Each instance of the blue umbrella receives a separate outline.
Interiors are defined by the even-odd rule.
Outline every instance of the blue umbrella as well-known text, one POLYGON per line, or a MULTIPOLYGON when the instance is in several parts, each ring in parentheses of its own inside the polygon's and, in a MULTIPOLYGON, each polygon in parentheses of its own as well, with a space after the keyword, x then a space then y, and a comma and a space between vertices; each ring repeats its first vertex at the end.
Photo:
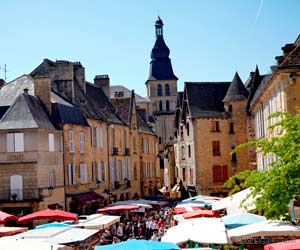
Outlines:
POLYGON ((95 250, 130 250, 134 249, 153 250, 179 250, 180 248, 175 244, 167 242, 152 241, 142 240, 138 240, 132 239, 134 240, 126 240, 128 241, 113 244, 97 246, 96 245, 95 250))
POLYGON ((70 225, 62 223, 54 222, 53 223, 45 224, 36 226, 35 229, 40 229, 52 227, 71 227, 70 225))
POLYGON ((257 215, 245 212, 246 213, 241 213, 229 215, 222 217, 221 219, 224 223, 226 228, 230 229, 235 228, 246 225, 248 225, 266 220, 266 218, 262 216, 257 215))

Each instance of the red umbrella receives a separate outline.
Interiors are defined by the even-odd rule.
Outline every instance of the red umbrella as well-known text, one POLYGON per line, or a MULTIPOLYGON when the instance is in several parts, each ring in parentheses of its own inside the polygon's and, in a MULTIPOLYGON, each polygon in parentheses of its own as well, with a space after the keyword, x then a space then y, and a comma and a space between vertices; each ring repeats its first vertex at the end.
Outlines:
POLYGON ((102 208, 97 210, 97 213, 109 212, 122 211, 126 211, 138 209, 141 207, 138 205, 117 205, 115 206, 111 206, 102 208))
POLYGON ((298 239, 294 240, 292 240, 284 242, 275 243, 269 244, 264 246, 264 250, 299 250, 300 248, 300 240, 298 239))
POLYGON ((61 220, 70 220, 77 221, 77 219, 78 219, 76 214, 71 213, 60 210, 45 209, 47 210, 43 210, 29 214, 19 218, 18 221, 19 224, 24 223, 30 222, 36 220, 44 219, 61 220))
POLYGON ((197 211, 202 209, 199 207, 182 206, 180 206, 180 207, 176 207, 173 209, 173 213, 176 214, 181 214, 186 213, 190 211, 197 211))
POLYGON ((183 218, 186 219, 196 218, 203 217, 213 217, 220 218, 220 214, 217 212, 215 212, 211 210, 197 210, 199 211, 194 211, 186 213, 183 214, 183 218))
POLYGON ((7 220, 18 220, 18 217, 15 216, 4 212, 0 211, 0 224, 5 224, 7 220))

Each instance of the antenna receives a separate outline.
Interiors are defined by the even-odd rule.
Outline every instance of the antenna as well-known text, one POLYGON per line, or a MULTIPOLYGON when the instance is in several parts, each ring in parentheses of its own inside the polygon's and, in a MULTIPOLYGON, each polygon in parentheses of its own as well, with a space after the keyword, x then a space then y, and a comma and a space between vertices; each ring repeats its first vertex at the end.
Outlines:
POLYGON ((159 13, 159 8, 158 11, 158 18, 160 16, 159 13))
POLYGON ((5 64, 4 63, 4 67, 0 67, 1 71, 2 69, 4 73, 4 79, 6 82, 7 78, 7 65, 5 64))

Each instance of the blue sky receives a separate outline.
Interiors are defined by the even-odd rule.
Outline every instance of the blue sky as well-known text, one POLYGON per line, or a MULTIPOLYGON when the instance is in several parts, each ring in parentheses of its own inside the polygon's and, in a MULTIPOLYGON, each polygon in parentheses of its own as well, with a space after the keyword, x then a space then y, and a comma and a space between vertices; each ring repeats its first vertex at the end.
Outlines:
MULTIPOLYGON (((274 57, 281 54, 281 48, 284 44, 294 42, 300 31, 300 1, 296 0, 186 0, 150 0, 88 0, 84 1, 74 0, 53 0, 49 1, 27 0, 11 0, 0 2, 1 18, 0 67, 7 63, 7 80, 9 81, 23 74, 30 73, 44 58, 74 61, 80 61, 86 69, 86 79, 91 82, 96 74, 109 74, 112 85, 121 84, 143 95, 146 93, 145 84, 149 71, 150 53, 155 40, 154 23, 157 18, 158 12, 164 22, 164 38, 171 51, 170 55, 174 71, 179 79, 179 90, 182 90, 184 81, 231 81, 236 70, 244 82, 257 63, 262 73, 269 73, 269 67, 275 63, 274 57)), ((3 71, 0 71, 0 78, 4 78, 3 71)))

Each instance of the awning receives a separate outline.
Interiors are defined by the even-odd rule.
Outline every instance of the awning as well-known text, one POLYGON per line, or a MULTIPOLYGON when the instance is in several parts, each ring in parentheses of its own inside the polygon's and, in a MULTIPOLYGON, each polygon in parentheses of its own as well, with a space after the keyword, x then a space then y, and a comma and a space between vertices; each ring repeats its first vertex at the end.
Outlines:
POLYGON ((84 193, 70 195, 74 198, 80 201, 81 202, 93 202, 99 200, 100 198, 104 198, 102 196, 94 192, 88 192, 84 193))

